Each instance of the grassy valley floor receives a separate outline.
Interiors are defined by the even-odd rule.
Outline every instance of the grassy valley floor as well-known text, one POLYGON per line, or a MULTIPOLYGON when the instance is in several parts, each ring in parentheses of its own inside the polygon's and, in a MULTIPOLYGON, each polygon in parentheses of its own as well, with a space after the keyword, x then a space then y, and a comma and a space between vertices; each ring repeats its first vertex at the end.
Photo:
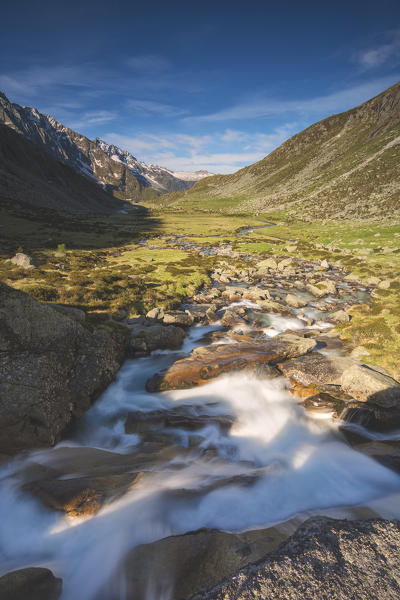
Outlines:
POLYGON ((349 348, 363 346, 369 354, 368 361, 386 368, 395 378, 400 378, 400 224, 370 222, 305 222, 291 220, 283 213, 253 215, 223 214, 213 206, 200 211, 191 206, 191 213, 151 206, 133 209, 130 213, 107 216, 62 215, 44 210, 34 212, 27 207, 10 207, 5 202, 1 210, 0 249, 1 255, 0 278, 13 287, 23 290, 41 301, 58 303, 83 308, 92 321, 108 320, 111 313, 117 319, 144 313, 155 306, 173 309, 200 288, 211 284, 210 273, 219 267, 242 268, 248 264, 242 253, 260 261, 270 257, 297 257, 319 262, 325 260, 346 269, 348 279, 363 282, 374 289, 371 303, 354 306, 351 310, 351 321, 337 325, 337 329, 349 348), (35 269, 24 269, 6 261, 19 250, 31 255, 36 265, 35 269), (274 222, 274 226, 266 227, 267 222, 274 222))

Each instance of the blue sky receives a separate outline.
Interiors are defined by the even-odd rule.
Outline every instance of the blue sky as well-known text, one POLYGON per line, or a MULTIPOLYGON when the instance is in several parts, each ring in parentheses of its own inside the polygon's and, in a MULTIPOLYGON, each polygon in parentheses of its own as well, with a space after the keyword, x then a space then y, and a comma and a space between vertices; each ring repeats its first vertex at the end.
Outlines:
POLYGON ((1 8, 0 88, 13 102, 34 107, 92 138, 98 136, 129 151, 141 160, 179 170, 205 169, 217 173, 232 172, 263 157, 289 137, 317 120, 352 107, 375 95, 400 79, 400 4, 398 0, 349 0, 332 3, 288 1, 241 2, 236 5, 232 2, 156 2, 51 1, 27 2, 23 0, 1 8))

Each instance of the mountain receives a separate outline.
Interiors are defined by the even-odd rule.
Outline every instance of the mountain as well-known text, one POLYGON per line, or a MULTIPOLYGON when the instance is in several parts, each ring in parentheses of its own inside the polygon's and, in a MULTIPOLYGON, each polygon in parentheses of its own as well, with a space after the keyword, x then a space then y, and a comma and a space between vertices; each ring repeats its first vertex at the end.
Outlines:
POLYGON ((283 209, 294 217, 306 220, 330 218, 342 219, 359 218, 400 218, 400 83, 396 83, 384 92, 351 110, 332 116, 314 124, 291 138, 263 159, 230 175, 218 175, 204 179, 184 194, 178 194, 170 198, 174 205, 183 207, 189 202, 195 202, 200 208, 201 202, 211 198, 216 199, 225 198, 221 206, 228 206, 227 198, 232 200, 231 205, 237 211, 265 212, 283 209))
POLYGON ((0 202, 2 206, 6 204, 28 204, 39 207, 76 212, 112 212, 126 208, 127 204, 108 193, 93 180, 79 173, 69 165, 59 161, 42 146, 35 144, 13 129, 5 125, 0 124, 0 202))
POLYGON ((30 141, 41 146, 61 162, 68 165, 120 199, 131 201, 140 201, 154 198, 160 193, 171 192, 189 188, 205 174, 201 171, 197 174, 188 174, 180 173, 178 177, 168 169, 140 162, 130 154, 97 138, 93 141, 34 108, 24 107, 11 103, 4 94, 0 93, 0 122, 21 134, 30 141))
POLYGON ((188 189, 201 179, 211 175, 208 171, 201 170, 193 173, 189 172, 173 172, 166 168, 151 164, 149 165, 143 162, 138 161, 132 154, 106 142, 96 137, 93 142, 106 153, 112 160, 125 164, 129 169, 142 184, 149 186, 161 193, 173 192, 188 189))

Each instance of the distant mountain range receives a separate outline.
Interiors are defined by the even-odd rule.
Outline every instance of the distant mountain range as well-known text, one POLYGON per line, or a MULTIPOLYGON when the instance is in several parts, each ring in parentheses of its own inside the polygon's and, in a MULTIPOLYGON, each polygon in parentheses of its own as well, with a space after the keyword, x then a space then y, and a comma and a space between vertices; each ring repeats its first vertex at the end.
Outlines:
MULTIPOLYGON (((23 176, 24 162, 21 155, 34 153, 32 146, 27 146, 25 151, 21 150, 22 141, 12 136, 7 130, 11 129, 21 135, 29 142, 52 156, 55 160, 72 169, 86 179, 81 188, 88 190, 87 179, 97 187, 94 197, 98 197, 100 188, 102 197, 107 196, 130 202, 135 202, 153 198, 162 193, 171 192, 187 189, 209 173, 202 171, 194 173, 175 173, 165 168, 140 162, 131 154, 97 138, 93 141, 60 123, 50 116, 39 112, 34 108, 20 106, 10 102, 4 94, 0 93, 0 145, 5 153, 5 162, 1 165, 0 194, 18 196, 18 180, 21 182, 21 193, 31 186, 27 183, 34 175, 36 189, 39 190, 42 185, 48 184, 51 179, 51 169, 58 173, 60 169, 59 165, 47 165, 42 183, 40 169, 32 169, 37 161, 32 165, 25 164, 28 170, 27 177, 23 176), (19 149, 19 154, 12 151, 13 142, 19 149)), ((75 177, 76 189, 69 202, 59 207, 59 194, 55 193, 56 198, 52 200, 49 184, 42 205, 74 210, 79 206, 81 210, 92 210, 96 202, 89 209, 83 199, 86 193, 76 195, 76 190, 80 187, 75 177)), ((35 202, 40 202, 40 192, 28 195, 36 198, 35 202)), ((110 200, 110 206, 115 206, 114 202, 110 200)))
MULTIPOLYGON (((353 109, 327 118, 314 124, 291 138, 263 159, 230 175, 216 175, 199 182, 188 191, 171 196, 171 203, 179 208, 189 204, 199 207, 209 199, 224 199, 217 211, 256 212, 283 210, 288 214, 303 220, 324 219, 400 219, 400 83, 396 83, 381 94, 353 109)), ((219 203, 213 202, 215 208, 219 203)))

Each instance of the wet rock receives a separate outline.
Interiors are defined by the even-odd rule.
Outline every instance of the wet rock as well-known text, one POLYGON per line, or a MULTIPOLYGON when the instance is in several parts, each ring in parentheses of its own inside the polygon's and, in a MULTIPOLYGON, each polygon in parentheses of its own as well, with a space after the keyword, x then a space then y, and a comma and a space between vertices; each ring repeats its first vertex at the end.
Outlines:
POLYGON ((158 410, 146 412, 142 412, 138 411, 129 413, 125 425, 125 432, 131 434, 140 434, 152 428, 181 428, 193 431, 200 429, 208 425, 217 425, 221 430, 226 431, 230 429, 233 423, 233 417, 224 415, 195 414, 193 408, 187 407, 177 407, 170 410, 158 410))
POLYGON ((284 305, 278 302, 272 300, 266 299, 268 300, 257 300, 257 303, 263 311, 270 312, 279 313, 285 315, 290 314, 290 310, 284 305))
POLYGON ((144 473, 128 473, 89 478, 85 477, 74 477, 70 479, 47 479, 24 484, 23 489, 41 500, 45 506, 53 510, 64 512, 70 517, 90 516, 98 512, 105 502, 122 495, 140 480, 144 473))
POLYGON ((56 578, 50 570, 45 568, 35 568, 26 568, 7 573, 0 578, 0 600, 56 600, 60 597, 62 589, 62 579, 56 578))
POLYGON ((229 327, 230 327, 243 324, 247 324, 248 320, 239 314, 238 313, 238 312, 233 310, 227 309, 224 313, 224 314, 221 320, 222 325, 229 327))
POLYGON ((337 520, 317 517, 308 520, 285 542, 274 552, 258 563, 250 565, 238 572, 234 576, 212 590, 196 596, 197 599, 233 600, 239 598, 246 600, 257 598, 272 598, 276 600, 299 599, 318 600, 331 598, 337 600, 348 600, 352 598, 364 598, 370 600, 397 600, 400 595, 400 586, 398 578, 398 549, 400 542, 400 523, 377 519, 358 521, 337 520))
POLYGON ((341 383, 342 389, 357 400, 363 402, 367 402, 385 408, 395 408, 400 409, 400 383, 376 368, 363 364, 354 364, 344 371, 341 377, 341 383))
POLYGON ((20 449, 52 445, 59 440, 64 429, 74 418, 82 415, 90 406, 92 402, 111 382, 125 355, 128 343, 127 329, 121 326, 99 327, 93 330, 85 326, 70 312, 68 316, 51 306, 38 302, 26 294, 0 283, 0 447, 6 449, 20 449))
POLYGON ((218 320, 218 318, 215 313, 216 313, 217 307, 215 303, 208 303, 206 304, 194 304, 190 305, 189 311, 192 316, 196 322, 210 323, 218 320))
POLYGON ((178 311, 173 313, 166 313, 163 318, 163 323, 167 325, 171 325, 183 327, 188 327, 192 325, 194 321, 194 317, 190 313, 189 311, 178 311))
MULTIPOLYGON (((127 597, 142 600, 149 597, 149 588, 152 597, 157 598, 162 597, 167 589, 169 600, 176 600, 189 597, 203 589, 213 586, 246 565, 261 558, 267 553, 276 548, 286 537, 285 532, 278 527, 235 534, 206 529, 162 539, 153 543, 140 546, 131 551, 121 567, 121 576, 126 580, 127 597)), ((119 598, 117 589, 115 595, 111 592, 110 596, 111 600, 119 598)))
POLYGON ((9 259, 5 262, 10 262, 21 268, 28 270, 31 270, 36 268, 35 264, 33 262, 33 258, 28 255, 24 253, 16 253, 16 255, 10 259, 9 259))
POLYGON ((353 448, 373 458, 388 468, 400 473, 400 446, 399 442, 384 442, 372 440, 365 443, 354 444, 353 448))
POLYGON ((185 331, 180 327, 169 325, 154 324, 148 327, 138 327, 133 330, 131 334, 131 338, 130 342, 131 348, 134 352, 140 352, 149 353, 157 349, 168 349, 175 350, 180 348, 186 335, 185 331))
POLYGON ((292 294, 288 294, 285 299, 286 304, 294 308, 301 308, 306 306, 307 305, 307 301, 296 295, 292 294))
POLYGON ((152 392, 172 389, 184 389, 207 383, 209 380, 229 372, 255 369, 263 365, 274 365, 285 358, 300 356, 313 349, 316 345, 316 341, 289 334, 281 334, 275 337, 267 339, 261 343, 252 343, 246 342, 234 344, 222 344, 196 348, 190 357, 175 362, 169 369, 155 375, 146 382, 146 390, 152 392))
POLYGON ((292 380, 305 386, 316 385, 314 386, 333 385, 340 386, 343 372, 350 367, 353 363, 352 359, 345 357, 327 356, 315 352, 305 356, 301 356, 294 360, 278 364, 278 366, 285 376, 292 380))

